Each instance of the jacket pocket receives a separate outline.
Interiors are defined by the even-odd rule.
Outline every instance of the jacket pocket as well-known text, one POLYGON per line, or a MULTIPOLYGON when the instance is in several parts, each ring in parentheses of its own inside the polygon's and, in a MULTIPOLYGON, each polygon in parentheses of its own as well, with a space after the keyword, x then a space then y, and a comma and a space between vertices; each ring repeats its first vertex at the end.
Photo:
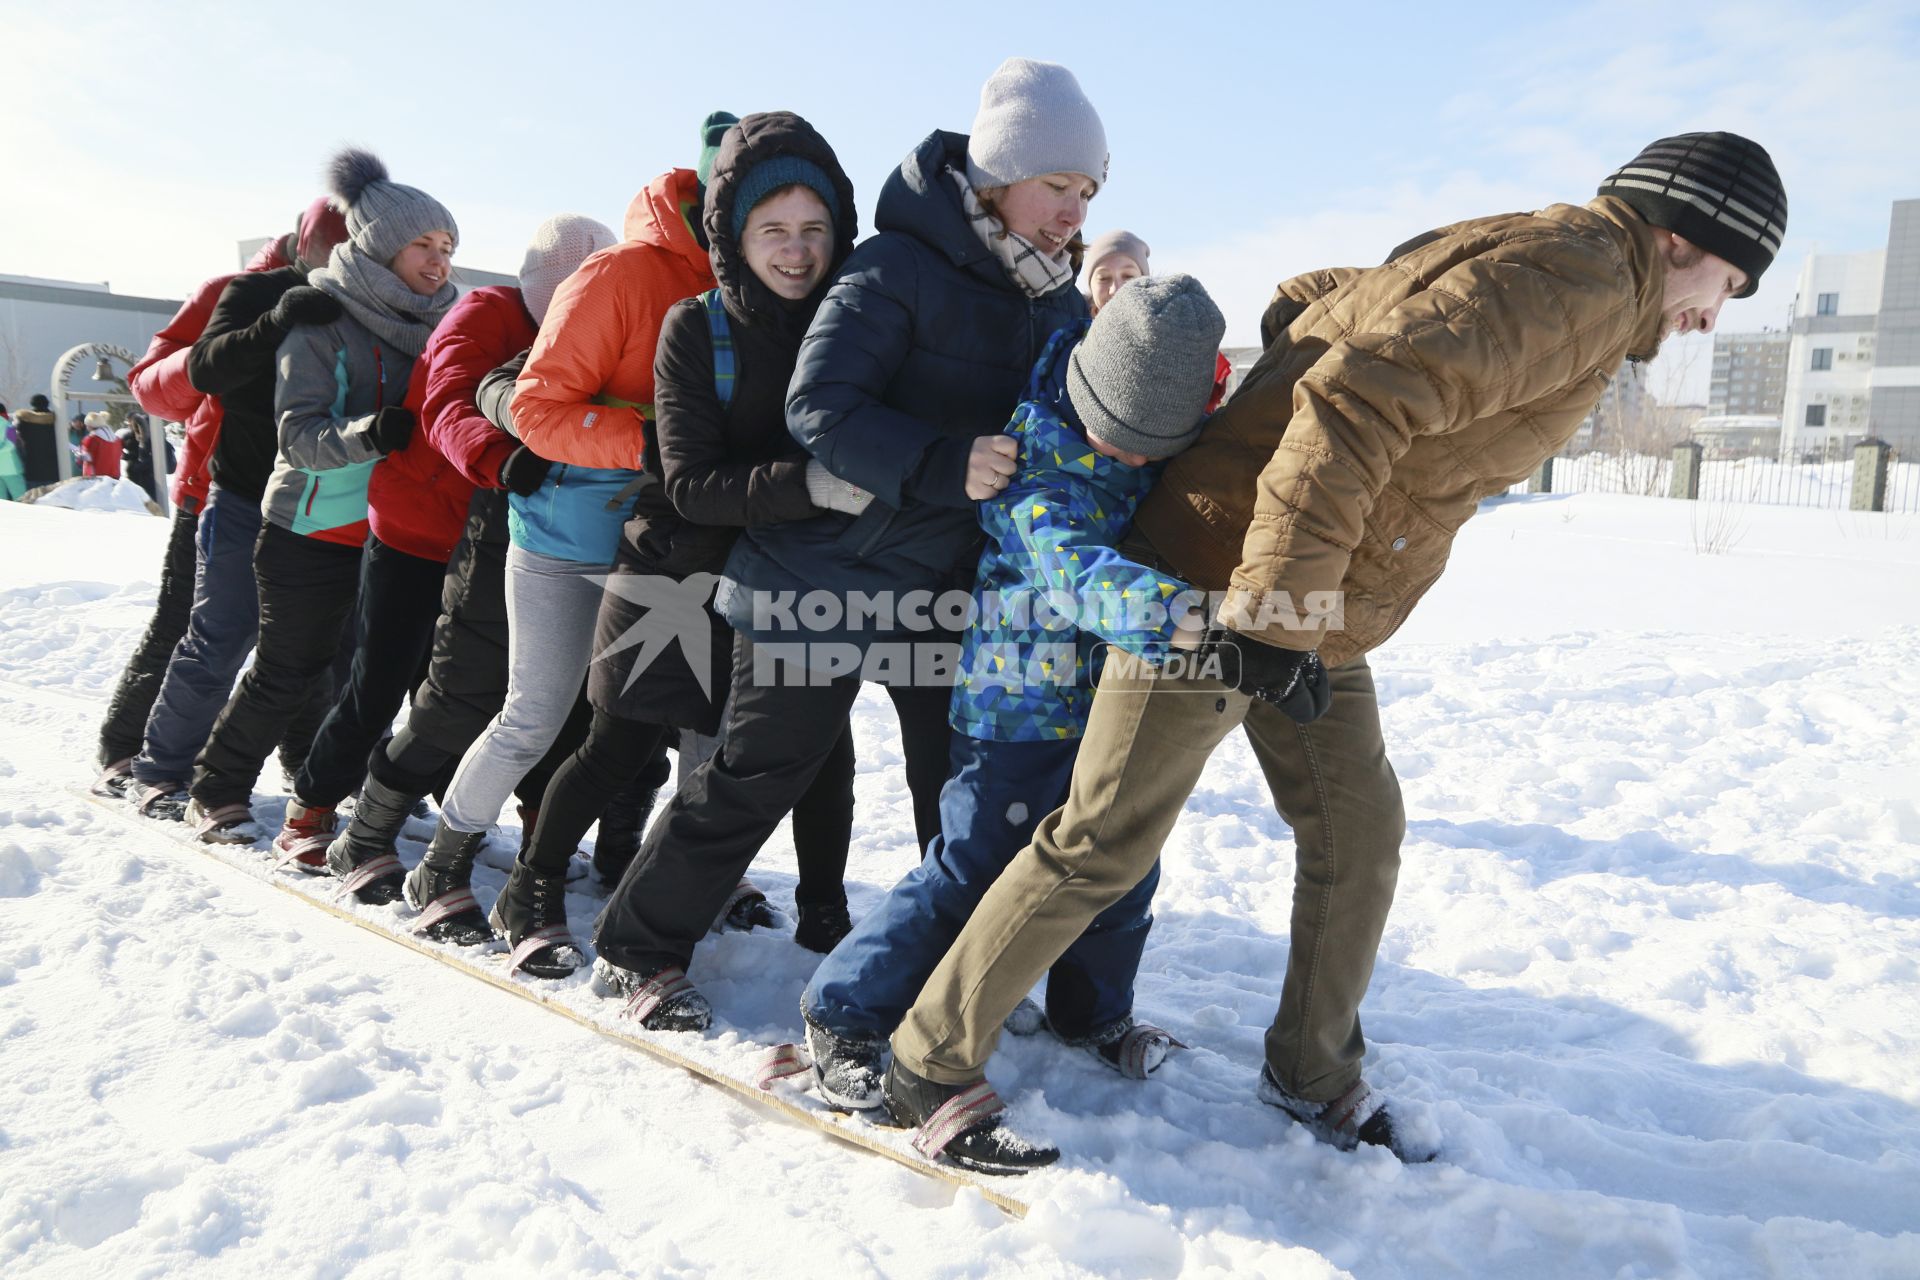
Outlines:
POLYGON ((874 500, 835 538, 835 545, 851 553, 855 559, 864 559, 870 555, 886 534, 898 514, 896 510, 874 500))
POLYGON ((304 536, 355 524, 368 518, 368 482, 379 459, 371 460, 321 472, 303 472, 307 477, 292 524, 292 532, 304 536))

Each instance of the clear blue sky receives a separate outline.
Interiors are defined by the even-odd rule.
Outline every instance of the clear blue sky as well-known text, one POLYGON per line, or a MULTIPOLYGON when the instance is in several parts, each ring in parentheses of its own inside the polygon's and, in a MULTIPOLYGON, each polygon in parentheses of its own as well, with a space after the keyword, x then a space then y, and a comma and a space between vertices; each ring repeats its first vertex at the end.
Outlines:
MULTIPOLYGON (((1746 131, 1772 150, 1791 192, 1789 244, 1757 299, 1729 306, 1723 328, 1781 323, 1803 254, 1881 246, 1891 200, 1920 195, 1920 10, 1912 4, 1113 4, 1081 7, 872 4, 605 4, 213 3, 52 5, 0 0, 0 46, 8 51, 0 129, 0 272, 111 282, 116 291, 174 297, 232 264, 235 240, 280 232, 314 193, 326 153, 348 140, 375 149, 397 177, 441 197, 461 222, 460 262, 510 273, 533 226, 553 212, 583 211, 616 226, 631 193, 664 168, 692 162, 695 124, 707 110, 796 109, 834 143, 859 192, 863 226, 884 176, 931 128, 967 129, 982 80, 1009 54, 1060 61, 1073 68, 1104 119, 1113 156, 1110 185, 1094 202, 1089 231, 1126 225, 1153 245, 1155 268, 1194 271, 1223 303, 1232 343, 1254 342, 1260 308, 1277 279, 1314 266, 1372 262, 1408 234, 1461 217, 1589 197, 1597 180, 1656 135, 1708 127, 1746 131)), ((1704 391, 1704 359, 1684 379, 1704 391)))

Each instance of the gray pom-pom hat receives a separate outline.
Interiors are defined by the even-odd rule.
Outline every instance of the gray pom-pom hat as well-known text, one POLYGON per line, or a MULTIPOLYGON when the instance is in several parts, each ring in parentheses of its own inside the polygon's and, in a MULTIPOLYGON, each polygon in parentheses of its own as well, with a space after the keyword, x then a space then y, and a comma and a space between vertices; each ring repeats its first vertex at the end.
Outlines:
POLYGON ((346 220, 349 237, 358 249, 374 260, 385 265, 416 238, 433 230, 446 231, 458 245, 459 233, 452 213, 435 198, 415 187, 392 181, 382 160, 362 148, 344 148, 329 160, 326 171, 327 187, 346 220))

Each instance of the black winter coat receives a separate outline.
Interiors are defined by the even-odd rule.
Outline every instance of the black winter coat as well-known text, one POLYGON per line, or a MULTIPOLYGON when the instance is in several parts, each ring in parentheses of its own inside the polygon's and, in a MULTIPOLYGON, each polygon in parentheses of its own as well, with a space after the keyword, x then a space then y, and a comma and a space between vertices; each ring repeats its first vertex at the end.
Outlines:
POLYGON ((261 502, 278 455, 279 435, 274 406, 278 348, 287 333, 268 316, 284 292, 306 281, 301 269, 291 266, 263 272, 242 272, 225 286, 202 334, 190 350, 187 368, 190 384, 198 391, 220 397, 223 414, 221 431, 209 464, 213 480, 222 487, 261 502))
MULTIPOLYGON (((730 400, 723 406, 716 388, 712 322, 704 296, 685 300, 670 309, 662 325, 655 363, 655 415, 647 443, 647 467, 661 482, 641 489, 616 558, 614 578, 687 580, 693 574, 718 575, 742 530, 808 519, 820 514, 808 495, 805 476, 809 456, 787 430, 784 402, 804 332, 837 268, 851 251, 856 232, 854 194, 830 147, 805 121, 787 112, 751 114, 726 135, 710 175, 703 221, 733 353, 734 375, 730 400), (747 268, 732 231, 735 192, 741 179, 757 162, 782 153, 810 158, 833 180, 842 217, 836 219, 834 257, 820 290, 801 302, 777 297, 747 268)), ((715 734, 731 661, 732 629, 710 611, 706 618, 707 670, 699 680, 681 646, 651 655, 640 679, 629 681, 633 661, 647 646, 616 647, 652 611, 645 591, 609 588, 599 615, 594 652, 606 655, 589 668, 589 699, 597 709, 639 720, 715 734)), ((695 643, 696 626, 675 627, 683 645, 695 643)))
POLYGON ((735 545, 720 606, 730 622, 758 641, 849 640, 862 644, 886 637, 871 630, 830 634, 757 633, 752 626, 752 592, 965 590, 971 582, 981 540, 976 503, 964 495, 966 464, 975 437, 996 433, 1007 423, 1049 336, 1086 318, 1087 303, 1071 282, 1037 300, 1022 293, 971 227, 947 168, 964 168, 967 136, 936 130, 891 174, 878 200, 875 234, 856 249, 828 293, 805 338, 787 402, 788 430, 832 472, 876 496, 858 518, 832 512, 807 521, 751 531, 735 545))

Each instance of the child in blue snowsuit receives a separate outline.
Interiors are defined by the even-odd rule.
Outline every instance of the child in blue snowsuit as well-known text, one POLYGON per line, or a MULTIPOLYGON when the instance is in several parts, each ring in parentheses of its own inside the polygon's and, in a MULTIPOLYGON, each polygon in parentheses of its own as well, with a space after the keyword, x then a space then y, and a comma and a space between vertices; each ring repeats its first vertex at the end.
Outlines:
MULTIPOLYGON (((1064 803, 1106 645, 1147 657, 1163 654, 1183 622, 1197 634, 1205 618, 1185 612, 1187 584, 1126 559, 1115 548, 1166 459, 1191 443, 1201 428, 1224 323, 1216 306, 1191 276, 1134 280, 1117 293, 1086 331, 1062 330, 1049 342, 1006 431, 1020 443, 1019 468, 1001 494, 980 506, 987 542, 976 576, 973 621, 966 634, 952 704, 951 770, 941 796, 942 829, 916 868, 821 963, 801 1000, 817 1086, 830 1103, 854 1109, 879 1105, 879 1068, 888 1038, 986 891, 1044 818, 1064 803)), ((1047 1022, 1062 1039, 1091 1049, 1121 1072, 1142 1077, 1164 1058, 1172 1038, 1132 1019, 1133 983, 1150 925, 1157 865, 1135 889, 1100 915, 1049 972, 1047 1022)))

